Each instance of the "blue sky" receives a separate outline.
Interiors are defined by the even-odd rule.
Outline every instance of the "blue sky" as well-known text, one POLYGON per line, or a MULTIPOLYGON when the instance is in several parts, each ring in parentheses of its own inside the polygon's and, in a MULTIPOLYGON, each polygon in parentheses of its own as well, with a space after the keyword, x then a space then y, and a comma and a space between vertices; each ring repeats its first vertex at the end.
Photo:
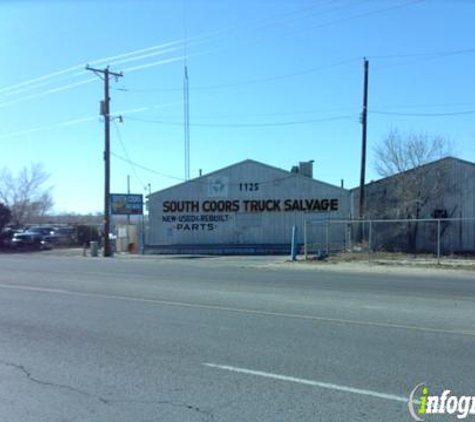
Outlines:
POLYGON ((376 179, 371 151, 393 128, 405 133, 427 133, 447 137, 458 157, 475 162, 475 31, 475 1, 451 0, 303 0, 291 1, 250 0, 232 1, 204 0, 148 1, 144 0, 0 1, 0 51, 3 57, 0 72, 0 167, 6 166, 15 171, 32 162, 42 162, 51 176, 56 212, 100 212, 103 208, 103 123, 98 115, 104 82, 84 68, 87 63, 102 68, 110 64, 111 70, 125 73, 119 82, 111 81, 111 114, 123 116, 124 124, 111 124, 111 192, 125 192, 129 174, 133 193, 144 193, 149 182, 154 192, 184 179, 183 79, 184 55, 189 71, 191 170, 192 177, 250 158, 286 169, 304 160, 315 159, 315 178, 338 185, 343 178, 347 187, 358 185, 360 166, 363 56, 370 61, 367 180, 376 179))

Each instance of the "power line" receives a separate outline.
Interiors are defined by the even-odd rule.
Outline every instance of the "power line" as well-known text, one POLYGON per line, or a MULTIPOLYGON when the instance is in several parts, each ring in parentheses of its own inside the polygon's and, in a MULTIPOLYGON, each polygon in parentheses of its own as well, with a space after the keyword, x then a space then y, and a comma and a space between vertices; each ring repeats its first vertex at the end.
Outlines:
MULTIPOLYGON (((256 84, 266 82, 270 82, 304 75, 341 66, 352 63, 359 62, 361 58, 355 57, 333 63, 301 70, 299 71, 273 76, 266 77, 215 85, 193 87, 192 91, 205 90, 216 90, 256 84)), ((440 58, 455 55, 471 54, 475 53, 475 48, 468 49, 452 50, 439 52, 417 53, 382 55, 371 55, 367 57, 370 59, 389 59, 416 58, 416 60, 384 66, 377 66, 381 68, 391 67, 440 58)), ((181 91, 181 88, 173 88, 156 87, 152 88, 123 88, 118 90, 129 92, 146 93, 161 92, 174 92, 181 91)))
POLYGON ((181 181, 182 183, 185 179, 175 176, 173 176, 166 174, 158 172, 155 170, 142 165, 129 159, 130 158, 125 158, 111 151, 111 156, 113 156, 118 159, 128 163, 136 167, 141 169, 152 173, 157 175, 161 177, 168 178, 181 181))
MULTIPOLYGON (((176 180, 183 183, 187 181, 183 178, 178 177, 159 172, 155 170, 132 161, 111 151, 111 156, 128 163, 141 169, 161 177, 176 180)), ((280 178, 259 182, 261 186, 262 185, 271 184, 294 177, 294 174, 290 173, 280 178)), ((201 181, 196 178, 195 179, 191 179, 191 183, 204 185, 208 185, 208 181, 206 180, 201 181)), ((238 182, 232 183, 228 183, 229 186, 238 186, 241 184, 238 182)))
MULTIPOLYGON (((60 70, 38 77, 8 86, 0 88, 0 93, 1 93, 29 85, 42 81, 54 78, 54 77, 69 73, 75 70, 79 70, 84 68, 84 64, 77 65, 60 70)), ((144 53, 150 51, 162 48, 171 46, 182 42, 182 40, 178 40, 160 44, 150 47, 144 48, 121 54, 107 57, 90 61, 88 63, 92 65, 108 62, 118 59, 144 53)), ((81 71, 80 74, 84 74, 81 71)), ((112 64, 117 64, 113 62, 112 64)))
MULTIPOLYGON (((254 113, 232 114, 218 114, 200 115, 202 114, 195 115, 194 113, 194 117, 200 119, 217 119, 240 118, 272 117, 288 116, 303 115, 314 115, 318 113, 325 113, 339 111, 352 111, 359 110, 359 107, 341 107, 339 108, 317 109, 313 110, 299 111, 277 112, 269 113, 254 113)), ((168 119, 182 119, 182 116, 176 115, 164 115, 161 117, 168 119)))
MULTIPOLYGON (((320 66, 310 68, 290 73, 267 77, 235 82, 231 83, 197 87, 192 88, 192 90, 211 90, 235 87, 279 80, 299 76, 333 68, 338 67, 343 65, 360 61, 360 58, 355 57, 350 59, 346 59, 341 61, 320 66)), ((181 91, 181 88, 142 88, 134 89, 127 88, 122 91, 131 92, 172 92, 181 91)))
MULTIPOLYGON (((302 120, 296 121, 276 122, 254 123, 230 123, 224 124, 190 123, 190 126, 199 127, 209 127, 224 128, 228 127, 239 128, 266 127, 271 127, 286 126, 304 124, 309 124, 350 119, 354 118, 358 115, 346 115, 342 116, 337 116, 325 118, 302 120)), ((151 119, 133 117, 129 117, 129 120, 140 122, 156 124, 176 126, 182 126, 182 123, 151 119)))
MULTIPOLYGON (((147 53, 151 51, 163 49, 174 46, 180 49, 185 40, 177 40, 166 42, 152 46, 131 51, 98 59, 86 61, 91 65, 103 64, 108 62, 112 65, 116 65, 122 63, 119 61, 113 61, 141 54, 143 55, 129 60, 137 60, 147 57, 142 53, 147 53)), ((187 44, 193 43, 200 44, 208 42, 234 30, 238 30, 244 27, 253 26, 257 28, 265 26, 266 20, 259 20, 252 24, 240 24, 233 27, 220 30, 212 31, 189 38, 186 40, 187 44)), ((84 68, 84 63, 76 65, 18 83, 8 86, 0 88, 0 94, 4 92, 36 83, 42 81, 54 78, 61 75, 69 73, 75 70, 79 70, 84 68)), ((303 10, 313 9, 313 7, 307 7, 291 13, 290 15, 301 12, 303 10)), ((286 13, 283 17, 288 17, 290 13, 286 13)), ((328 3, 332 3, 333 0, 329 0, 328 3)), ((160 55, 160 52, 155 53, 160 55)))
POLYGON ((140 184, 141 186, 145 186, 145 185, 139 176, 134 165, 133 166, 132 161, 123 141, 117 121, 114 118, 114 122, 116 130, 117 136, 121 145, 122 149, 128 160, 130 166, 137 180, 140 184))
POLYGON ((416 58, 401 62, 383 65, 380 64, 376 66, 377 70, 380 71, 378 70, 392 69, 396 67, 400 67, 409 65, 413 65, 417 63, 432 61, 440 59, 441 56, 431 56, 429 57, 424 57, 416 58))
MULTIPOLYGON (((25 92, 32 91, 38 88, 49 85, 58 81, 50 79, 69 73, 82 67, 83 66, 75 66, 69 68, 36 78, 24 82, 0 89, 0 98, 19 94, 25 92)), ((13 100, 0 103, 0 108, 19 103, 76 87, 96 81, 95 77, 88 79, 48 89, 42 92, 24 96, 13 100)), ((111 62, 113 65, 120 63, 131 62, 151 57, 165 54, 179 49, 180 47, 164 49, 150 53, 137 56, 137 53, 157 49, 157 46, 119 55, 97 60, 90 63, 99 63, 111 59, 135 55, 135 57, 125 59, 111 62)), ((181 56, 174 57, 140 65, 130 67, 124 70, 130 72, 175 62, 181 60, 181 56)), ((61 78, 61 80, 72 79, 85 74, 82 72, 78 72, 61 78)), ((194 53, 192 56, 207 54, 208 52, 194 53)), ((162 45, 170 45, 175 43, 171 42, 162 45)))
POLYGON ((302 31, 313 29, 321 28, 349 21, 363 18, 374 15, 386 13, 386 12, 407 7, 420 3, 424 2, 426 0, 414 0, 392 6, 371 11, 355 15, 345 18, 338 19, 336 20, 321 24, 305 28, 302 28, 302 31))
POLYGON ((62 91, 86 84, 96 81, 96 78, 90 78, 85 80, 69 84, 55 88, 53 88, 43 92, 26 96, 19 99, 14 100, 0 103, 0 108, 19 103, 32 99, 38 98, 43 96, 62 91))
POLYGON ((415 117, 435 117, 454 116, 458 116, 475 114, 475 110, 462 111, 452 112, 430 113, 410 113, 392 112, 388 112, 375 110, 371 110, 369 114, 392 115, 396 116, 415 117))
POLYGON ((385 105, 383 104, 378 107, 380 108, 424 108, 447 107, 452 107, 471 106, 475 105, 475 102, 471 101, 469 102, 446 103, 435 103, 405 104, 389 104, 385 105))
POLYGON ((50 130, 54 129, 73 125, 87 122, 92 121, 97 119, 97 116, 88 117, 71 120, 57 123, 53 125, 34 128, 13 132, 6 133, 4 134, 0 134, 0 139, 10 138, 25 135, 36 132, 50 130))
MULTIPOLYGON (((90 122, 99 118, 95 115, 92 116, 74 119, 56 123, 51 125, 0 134, 0 139, 4 139, 31 134, 42 131, 53 130, 59 128, 90 122)), ((238 118, 281 116, 305 114, 311 114, 342 110, 353 110, 357 107, 335 109, 299 111, 293 112, 245 114, 225 115, 197 115, 196 118, 209 119, 238 118)), ((398 112, 379 110, 368 110, 369 114, 389 115, 413 117, 426 117, 461 116, 475 114, 475 110, 465 110, 450 112, 420 113, 398 112)), ((178 101, 170 103, 131 109, 120 110, 114 115, 124 115, 141 113, 181 105, 182 101, 178 101)), ((473 101, 468 103, 440 104, 424 104, 416 105, 412 104, 404 105, 392 105, 380 106, 386 108, 403 107, 407 108, 424 107, 451 107, 463 105, 474 105, 473 101)), ((128 117, 128 120, 136 121, 138 122, 143 121, 147 123, 154 123, 166 125, 181 125, 181 123, 164 120, 156 120, 128 117)), ((339 116, 344 117, 352 118, 358 115, 339 116)), ((180 119, 181 117, 167 116, 165 117, 180 119)))
POLYGON ((51 83, 55 83, 76 78, 79 76, 84 76, 84 72, 77 72, 72 74, 60 77, 55 78, 54 81, 49 80, 42 82, 34 83, 34 84, 8 91, 8 92, 4 93, 0 93, 0 98, 8 97, 35 90, 39 88, 51 85, 51 83))
MULTIPOLYGON (((296 14, 301 14, 306 11, 316 9, 312 6, 293 12, 283 14, 276 19, 272 18, 267 21, 263 21, 263 23, 252 25, 237 25, 233 28, 228 28, 226 32, 231 33, 234 29, 238 29, 237 35, 240 42, 243 39, 242 34, 249 31, 242 30, 245 29, 250 30, 264 28, 271 25, 279 25, 280 30, 287 24, 292 23, 298 19, 300 21, 303 17, 301 15, 296 19, 290 17, 296 14)), ((303 18, 314 15, 320 17, 320 16, 330 12, 335 12, 371 1, 372 0, 361 0, 353 3, 324 10, 316 10, 310 13, 304 13, 303 18)), ((258 36, 253 36, 251 41, 248 41, 244 43, 240 43, 241 46, 251 44, 255 46, 262 42, 267 34, 262 35, 263 31, 259 31, 258 36)), ((332 5, 336 2, 334 0, 326 3, 332 5)), ((300 30, 286 35, 291 35, 302 31, 300 30)))
MULTIPOLYGON (((94 82, 97 79, 93 78, 89 78, 82 81, 77 82, 61 86, 56 88, 52 88, 42 92, 22 97, 21 98, 1 103, 0 104, 0 108, 1 108, 44 96, 54 93, 59 92, 94 82)), ((124 72, 131 72, 143 69, 157 66, 174 62, 179 61, 182 59, 181 55, 173 58, 160 60, 160 61, 150 63, 136 66, 125 69, 124 72)), ((197 53, 193 56, 199 55, 206 54, 204 53, 197 53)))
MULTIPOLYGON (((183 39, 163 43, 150 47, 140 49, 91 61, 90 64, 97 64, 112 61, 112 65, 127 62, 140 60, 180 49, 180 45, 184 43, 183 39)), ((17 89, 14 93, 19 93, 38 88, 49 83, 44 81, 69 73, 75 70, 81 69, 84 65, 77 65, 6 87, 0 88, 0 94, 7 92, 5 95, 14 95, 11 91, 17 89)), ((395 9, 408 6, 424 0, 414 0, 405 3, 390 7, 345 18, 315 26, 306 29, 311 29, 330 25, 395 9)), ((190 40, 198 44, 212 41, 225 33, 229 33, 233 30, 248 26, 248 24, 244 25, 239 25, 234 28, 202 34, 194 37, 190 40)), ((86 81, 82 81, 75 84, 67 85, 13 101, 1 104, 2 107, 63 90, 87 83, 86 81)), ((171 63, 180 59, 178 58, 173 58, 146 64, 129 68, 124 70, 128 72, 147 68, 167 63, 171 63)), ((317 12, 318 15, 349 7, 353 7, 355 4, 350 4, 331 9, 317 12)), ((266 22, 261 20, 251 26, 262 27, 276 22, 275 18, 266 22)), ((263 80, 257 80, 255 81, 246 81, 236 84, 230 84, 227 86, 238 86, 244 84, 259 83, 263 80)), ((290 13, 290 15, 302 13, 314 9, 307 7, 290 13)), ((446 54, 455 54, 467 52, 471 52, 473 49, 457 52, 450 52, 446 54)), ((215 87, 211 86, 197 89, 212 89, 221 88, 221 86, 215 87)), ((283 76, 284 77, 298 76, 302 73, 298 72, 297 73, 283 76)), ((267 80, 276 80, 282 78, 281 75, 267 80)), ((82 72, 79 72, 69 77, 81 76, 82 72)), ((368 0, 357 2, 356 5, 366 2, 368 0)), ((288 20, 289 13, 282 17, 288 20)), ((208 54, 209 52, 195 54, 197 55, 208 54)))
MULTIPOLYGON (((182 60, 182 56, 180 55, 175 57, 154 62, 135 66, 124 69, 124 72, 128 72, 129 73, 135 71, 160 65, 165 64, 181 61, 182 60)), ((196 57, 206 55, 211 53, 215 51, 216 50, 209 50, 201 52, 198 53, 188 54, 188 57, 196 57)))
MULTIPOLYGON (((180 45, 184 43, 183 39, 171 41, 144 48, 139 49, 128 52, 88 61, 89 65, 94 65, 103 64, 108 62, 112 65, 116 65, 125 62, 134 61, 153 56, 180 49, 180 45), (144 54, 155 50, 161 50, 154 53, 144 54), (119 60, 127 57, 131 59, 119 60)), ((35 83, 45 81, 84 68, 84 64, 79 64, 70 67, 8 86, 0 87, 0 94, 20 88, 23 93, 25 90, 34 89, 49 84, 50 82, 35 83), (29 88, 25 88, 33 84, 37 84, 29 88)), ((214 31, 197 35, 186 40, 187 44, 198 44, 208 43, 224 34, 243 27, 249 26, 249 24, 239 25, 232 28, 227 28, 224 30, 214 31)), ((260 20, 250 26, 260 27, 265 26, 265 20, 260 20)), ((84 74, 81 71, 71 76, 73 77, 84 74)), ((300 10, 307 10, 313 8, 305 8, 300 10)), ((298 11, 289 14, 299 13, 298 11)), ((290 16, 287 13, 285 17, 290 16)), ((327 2, 332 4, 332 1, 327 2)))
POLYGON ((0 88, 0 93, 25 86, 25 85, 29 85, 33 83, 48 79, 64 74, 69 73, 74 70, 78 70, 78 69, 82 68, 82 65, 77 65, 79 66, 75 66, 71 67, 58 71, 39 77, 28 80, 23 82, 0 88))
POLYGON ((127 58, 111 62, 111 65, 123 64, 145 59, 147 58, 154 57, 181 50, 181 49, 182 48, 180 46, 172 47, 166 49, 162 49, 158 51, 153 52, 140 55, 127 58))
MULTIPOLYGON (((74 119, 56 123, 52 125, 39 127, 1 134, 0 135, 0 139, 12 138, 13 137, 20 136, 42 131, 53 130, 55 129, 93 121, 98 119, 97 115, 92 116, 74 119)), ((167 103, 160 105, 146 106, 137 108, 118 111, 115 115, 125 115, 144 112, 149 111, 153 111, 170 107, 183 104, 179 101, 175 102, 167 103)))
MULTIPOLYGON (((272 117, 304 115, 314 115, 320 113, 324 113, 360 110, 360 107, 354 106, 352 107, 341 107, 318 109, 311 110, 289 111, 266 113, 249 113, 227 114, 200 114, 194 115, 195 118, 200 119, 218 119, 241 118, 272 117)), ((446 103, 402 104, 380 104, 377 110, 396 108, 409 108, 421 108, 450 107, 471 106, 475 105, 475 102, 463 102, 459 103, 446 103)), ((162 115, 162 118, 166 119, 168 123, 171 119, 182 120, 183 116, 179 115, 162 115)), ((141 108, 136 111, 145 111, 145 108, 141 108)), ((454 113, 465 113, 465 111, 457 111, 454 113)))
MULTIPOLYGON (((215 85, 194 87, 192 90, 211 90, 229 88, 266 82, 270 82, 283 79, 290 78, 329 69, 351 63, 360 61, 360 57, 354 57, 337 62, 289 73, 273 76, 248 80, 215 85)), ((398 54, 386 55, 373 55, 367 57, 371 59, 389 59, 412 58, 420 58, 420 60, 426 60, 453 55, 471 54, 475 53, 475 48, 452 50, 439 52, 398 54)), ((131 88, 121 89, 122 91, 133 92, 167 92, 180 91, 182 88, 158 88, 131 88)), ((416 0, 418 2, 423 0, 416 0)))
MULTIPOLYGON (((114 64, 140 60, 180 49, 180 45, 184 43, 184 40, 177 40, 130 52, 92 61, 91 63, 100 63, 110 60, 117 60, 111 64, 114 64)), ((273 81, 285 78, 295 77, 359 60, 355 58, 337 63, 282 75, 226 84, 200 87, 195 87, 194 90, 207 90, 227 88, 273 81)), ((66 74, 80 68, 82 66, 75 66, 7 87, 1 88, 0 93, 6 91, 6 95, 13 95, 49 84, 45 80, 66 74), (36 82, 41 82, 28 88, 27 85, 36 82), (11 90, 17 88, 16 92, 11 90)), ((368 56, 372 58, 385 59, 411 57, 421 57, 425 60, 443 56, 459 54, 467 54, 475 52, 475 48, 433 53, 382 55, 368 56)), ((75 87, 92 82, 91 79, 62 86, 7 102, 1 103, 0 107, 4 107, 75 87)), ((402 4, 326 23, 315 27, 326 26, 344 21, 379 13, 394 9, 408 6, 424 0, 414 0, 402 4)), ((179 61, 181 57, 174 57, 131 67, 124 70, 126 72, 134 71, 174 62, 179 61)), ((209 42, 218 36, 204 34, 193 38, 197 44, 209 42)), ((139 92, 168 91, 177 91, 181 89, 155 88, 157 89, 129 90, 139 92)), ((197 56, 210 53, 210 51, 193 54, 197 56)), ((80 76, 83 72, 78 72, 68 77, 80 76)), ((358 4, 365 2, 367 0, 357 3, 358 4)), ((348 7, 347 5, 338 8, 348 7)))
MULTIPOLYGON (((147 57, 147 53, 151 51, 169 48, 177 45, 176 49, 180 49, 185 40, 180 38, 178 40, 170 41, 154 45, 149 47, 133 50, 128 52, 87 61, 90 65, 97 65, 107 63, 114 65, 122 63, 115 60, 133 56, 138 56, 129 60, 138 60, 147 57)), ((207 43, 222 36, 227 33, 244 28, 249 26, 258 28, 265 26, 266 20, 261 19, 251 24, 240 24, 230 28, 206 32, 190 38, 187 37, 186 44, 200 44, 207 43)), ((80 64, 56 71, 18 83, 0 88, 0 94, 11 90, 33 84, 37 82, 43 81, 84 68, 84 63, 80 64)), ((288 18, 289 15, 296 14, 309 9, 313 9, 313 7, 307 7, 281 16, 288 18)), ((331 4, 333 0, 329 0, 328 3, 331 4)), ((161 54, 159 51, 155 54, 161 54)), ((274 23, 272 20, 270 23, 274 23)))
MULTIPOLYGON (((43 80, 69 73, 74 70, 81 68, 83 66, 76 66, 60 71, 19 84, 17 84, 18 88, 14 85, 9 88, 4 88, 0 89, 0 96, 4 97, 30 91, 40 87, 48 85, 52 83, 52 81, 48 81, 39 83, 33 83, 43 80), (3 90, 8 92, 2 94, 3 90), (18 86, 24 86, 21 88, 18 86)), ((132 54, 129 53, 122 55, 128 58, 114 61, 109 64, 114 65, 132 62, 148 58, 157 56, 176 51, 181 50, 181 46, 171 47, 172 48, 163 49, 149 53, 140 55, 136 55, 133 57, 128 57, 132 54)), ((84 72, 80 71, 62 78, 62 80, 69 79, 84 75, 84 72)), ((144 50, 148 51, 149 49, 143 49, 138 51, 144 50)), ((112 57, 122 57, 120 55, 112 57)), ((100 62, 102 62, 106 59, 102 59, 100 62)), ((98 62, 100 61, 94 61, 90 63, 98 62)))
POLYGON ((399 54, 377 55, 369 55, 368 58, 373 59, 396 59, 403 58, 426 57, 430 57, 428 58, 446 56, 467 54, 471 54, 475 53, 475 48, 466 48, 468 49, 450 50, 436 52, 422 53, 409 53, 399 54))

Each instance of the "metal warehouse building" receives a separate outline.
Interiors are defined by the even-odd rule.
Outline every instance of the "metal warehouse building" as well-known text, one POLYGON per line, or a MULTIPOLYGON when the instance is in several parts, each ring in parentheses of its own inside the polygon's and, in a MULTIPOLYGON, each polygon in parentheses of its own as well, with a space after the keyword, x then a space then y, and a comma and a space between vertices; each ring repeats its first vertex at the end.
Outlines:
MULTIPOLYGON (((350 215, 350 194, 348 190, 313 179, 313 162, 303 162, 289 171, 284 170, 251 160, 246 160, 233 165, 161 191, 151 194, 149 198, 149 226, 147 244, 147 252, 186 253, 192 252, 213 253, 267 253, 290 252, 292 226, 297 226, 297 243, 303 243, 303 226, 306 219, 348 219, 350 215)), ((341 226, 335 226, 332 238, 345 238, 345 229, 341 226)))
MULTIPOLYGON (((374 220, 409 219, 414 220, 400 223, 382 221, 373 225, 372 249, 423 252, 432 252, 436 250, 438 236, 442 253, 475 253, 475 163, 452 157, 446 157, 365 185, 365 211, 364 216, 366 220, 374 220)), ((353 210, 357 210, 359 199, 359 188, 351 190, 353 210)))

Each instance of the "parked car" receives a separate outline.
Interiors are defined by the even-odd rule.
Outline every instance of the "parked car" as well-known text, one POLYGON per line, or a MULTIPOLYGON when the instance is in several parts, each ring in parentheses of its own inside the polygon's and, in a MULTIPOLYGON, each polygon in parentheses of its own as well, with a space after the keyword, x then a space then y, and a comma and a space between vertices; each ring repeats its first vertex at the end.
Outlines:
POLYGON ((59 243, 60 238, 61 237, 56 234, 56 228, 52 226, 31 226, 28 230, 28 232, 41 234, 40 235, 44 238, 42 239, 46 241, 50 244, 54 245, 58 243, 59 243))
POLYGON ((16 233, 12 236, 11 243, 12 247, 19 250, 44 250, 51 249, 52 245, 45 239, 43 235, 37 232, 27 231, 26 232, 16 233))
POLYGON ((44 226, 38 225, 36 226, 30 226, 28 229, 29 232, 35 232, 40 233, 43 235, 52 235, 55 233, 56 229, 55 227, 51 226, 44 226))
POLYGON ((59 226, 58 228, 57 226, 54 232, 54 236, 57 236, 56 242, 53 244, 60 246, 71 246, 75 243, 76 231, 77 233, 76 228, 69 226, 59 226))

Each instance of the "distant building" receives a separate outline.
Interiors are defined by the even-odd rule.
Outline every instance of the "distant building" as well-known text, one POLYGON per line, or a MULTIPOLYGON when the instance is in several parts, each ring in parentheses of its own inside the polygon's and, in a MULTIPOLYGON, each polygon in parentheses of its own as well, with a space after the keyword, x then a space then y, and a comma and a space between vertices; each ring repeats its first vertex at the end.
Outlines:
MULTIPOLYGON (((250 253, 288 253, 290 249, 292 226, 298 226, 298 243, 303 244, 303 223, 306 218, 329 218, 346 219, 350 217, 349 190, 313 179, 313 162, 302 162, 290 172, 252 160, 247 160, 152 194, 149 199, 149 233, 147 251, 154 252, 250 253)), ((333 236, 345 237, 344 227, 339 227, 333 236)))
MULTIPOLYGON (((418 167, 365 185, 364 219, 441 219, 441 249, 443 253, 458 252, 475 252, 475 219, 475 204, 475 164, 457 158, 447 157, 418 167), (452 221, 444 219, 457 219, 452 221)), ((417 223, 378 223, 373 225, 374 234, 372 247, 376 249, 411 251, 434 251, 437 240, 437 223, 424 221, 417 223)), ((357 215, 359 200, 359 187, 351 190, 353 215, 357 215)))

